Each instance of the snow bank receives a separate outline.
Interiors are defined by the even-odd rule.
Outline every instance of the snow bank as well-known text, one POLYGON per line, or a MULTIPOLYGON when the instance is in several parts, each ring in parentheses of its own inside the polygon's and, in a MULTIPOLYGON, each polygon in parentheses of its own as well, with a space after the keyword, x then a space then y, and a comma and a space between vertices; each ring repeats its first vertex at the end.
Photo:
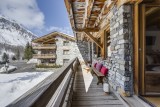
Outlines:
POLYGON ((36 59, 31 59, 26 63, 28 64, 33 63, 37 64, 38 62, 38 60, 36 59))
MULTIPOLYGON (((9 65, 9 69, 8 67, 7 71, 10 72, 14 70, 17 69, 17 68, 18 67, 9 65)), ((7 68, 3 67, 0 69, 0 73, 5 73, 6 71, 6 69, 7 68)))
POLYGON ((0 92, 0 107, 3 107, 9 104, 26 92, 33 87, 50 75, 54 72, 35 72, 29 73, 31 72, 26 72, 24 73, 7 74, 0 74, 0 87, 1 85, 0 92))

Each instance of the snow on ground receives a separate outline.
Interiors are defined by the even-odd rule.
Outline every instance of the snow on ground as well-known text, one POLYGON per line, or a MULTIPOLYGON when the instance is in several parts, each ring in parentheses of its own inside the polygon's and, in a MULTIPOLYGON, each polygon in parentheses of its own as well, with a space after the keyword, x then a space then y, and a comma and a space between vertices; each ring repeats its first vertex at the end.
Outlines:
POLYGON ((3 107, 9 104, 26 92, 33 87, 50 75, 54 72, 35 72, 29 73, 31 72, 26 72, 24 73, 7 74, 0 74, 0 107, 3 107))
POLYGON ((27 64, 34 63, 38 63, 38 60, 36 59, 30 59, 27 63, 27 64))
MULTIPOLYGON (((17 68, 18 67, 14 66, 9 65, 9 69, 8 67, 7 71, 11 71, 17 69, 17 68)), ((5 67, 1 67, 3 68, 0 68, 0 73, 2 73, 6 72, 6 68, 5 67)))

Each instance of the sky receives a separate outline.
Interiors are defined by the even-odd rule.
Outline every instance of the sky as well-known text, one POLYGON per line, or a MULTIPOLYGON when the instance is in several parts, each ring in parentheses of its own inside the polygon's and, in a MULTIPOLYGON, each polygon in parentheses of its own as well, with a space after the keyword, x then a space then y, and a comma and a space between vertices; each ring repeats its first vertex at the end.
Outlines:
POLYGON ((54 31, 58 31, 71 35, 73 35, 67 12, 64 2, 64 0, 0 0, 0 14, 5 16, 13 20, 14 20, 28 29, 38 36, 42 36, 46 34, 50 33, 54 31))

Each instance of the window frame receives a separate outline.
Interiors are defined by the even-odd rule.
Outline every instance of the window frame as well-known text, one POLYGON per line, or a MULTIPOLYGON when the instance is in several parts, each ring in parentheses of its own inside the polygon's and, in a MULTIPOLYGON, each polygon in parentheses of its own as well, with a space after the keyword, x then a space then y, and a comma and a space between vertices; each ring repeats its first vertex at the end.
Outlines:
POLYGON ((63 50, 63 55, 69 55, 69 50, 63 50), (65 53, 66 52, 68 53, 65 53))

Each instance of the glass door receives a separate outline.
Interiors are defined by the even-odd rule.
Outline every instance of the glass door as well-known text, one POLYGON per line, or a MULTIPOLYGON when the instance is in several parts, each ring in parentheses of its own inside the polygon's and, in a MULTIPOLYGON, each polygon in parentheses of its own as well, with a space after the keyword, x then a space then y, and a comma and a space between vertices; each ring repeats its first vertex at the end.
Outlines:
POLYGON ((160 96, 160 5, 153 5, 143 4, 140 9, 140 19, 141 17, 140 24, 140 62, 141 66, 140 70, 141 84, 141 90, 140 94, 142 95, 149 96, 160 96))

